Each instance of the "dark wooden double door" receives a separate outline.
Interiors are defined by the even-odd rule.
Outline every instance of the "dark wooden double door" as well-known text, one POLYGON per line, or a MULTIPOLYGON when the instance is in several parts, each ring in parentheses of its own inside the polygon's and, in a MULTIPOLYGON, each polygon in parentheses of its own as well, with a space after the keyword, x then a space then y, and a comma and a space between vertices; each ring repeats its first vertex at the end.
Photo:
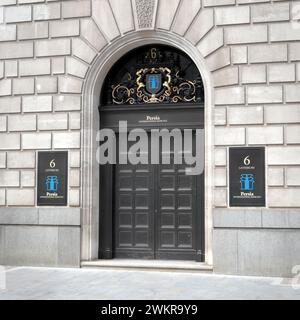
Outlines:
MULTIPOLYGON (((99 259, 119 258, 146 259, 172 259, 204 261, 204 172, 199 175, 187 175, 185 171, 186 167, 185 161, 181 164, 174 164, 174 147, 171 142, 169 154, 171 160, 169 164, 162 164, 162 158, 168 155, 161 150, 161 146, 157 146, 160 157, 159 164, 139 164, 135 165, 129 164, 117 164, 100 166, 100 208, 99 231, 99 259)), ((150 146, 151 130, 156 129, 192 128, 194 133, 196 128, 203 130, 204 107, 192 105, 188 107, 176 106, 148 106, 133 107, 102 107, 100 116, 100 128, 110 128, 116 132, 116 150, 119 150, 118 131, 119 119, 127 119, 129 128, 142 128, 146 130, 148 135, 148 146, 150 146), (155 123, 149 123, 144 121, 149 114, 159 115, 159 119, 167 119, 167 122, 155 123)), ((184 148, 194 153, 196 144, 194 134, 192 147, 184 148)), ((200 145, 204 155, 204 138, 200 145)), ((151 155, 150 149, 146 156, 150 161, 151 155)), ((128 142, 128 152, 131 147, 128 142)))
POLYGON ((203 191, 203 175, 185 175, 186 164, 174 164, 174 154, 171 149, 170 156, 170 164, 142 164, 135 165, 129 164, 118 164, 114 166, 113 171, 113 256, 117 258, 158 259, 174 259, 203 261, 203 201, 202 197, 203 191))

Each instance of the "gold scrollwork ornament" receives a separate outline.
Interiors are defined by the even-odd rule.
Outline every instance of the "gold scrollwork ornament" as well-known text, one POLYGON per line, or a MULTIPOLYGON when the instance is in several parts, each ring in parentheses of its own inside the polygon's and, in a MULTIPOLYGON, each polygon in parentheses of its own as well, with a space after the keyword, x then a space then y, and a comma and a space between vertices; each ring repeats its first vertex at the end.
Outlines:
POLYGON ((119 84, 115 86, 112 86, 112 92, 113 102, 117 104, 127 104, 125 103, 133 104, 135 103, 135 99, 131 96, 134 94, 134 90, 133 88, 129 89, 126 86, 119 84))

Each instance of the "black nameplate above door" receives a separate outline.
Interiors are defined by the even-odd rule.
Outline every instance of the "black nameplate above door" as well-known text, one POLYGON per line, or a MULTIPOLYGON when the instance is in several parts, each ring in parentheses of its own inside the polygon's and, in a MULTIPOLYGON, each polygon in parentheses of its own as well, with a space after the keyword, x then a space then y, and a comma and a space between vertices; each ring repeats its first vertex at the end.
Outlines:
POLYGON ((67 206, 68 176, 68 151, 48 151, 46 152, 38 152, 38 162, 37 195, 37 206, 67 206))
POLYGON ((146 129, 157 128, 204 128, 204 110, 203 106, 199 105, 196 106, 190 105, 179 108, 176 106, 166 108, 165 105, 148 105, 145 107, 140 106, 137 108, 136 106, 108 107, 100 108, 100 114, 101 128, 111 128, 117 130, 119 125, 119 121, 127 121, 127 126, 129 129, 136 128, 142 128, 146 129))
POLYGON ((249 147, 237 148, 229 148, 229 162, 230 198, 230 206, 252 206, 254 207, 265 206, 265 147, 249 147))

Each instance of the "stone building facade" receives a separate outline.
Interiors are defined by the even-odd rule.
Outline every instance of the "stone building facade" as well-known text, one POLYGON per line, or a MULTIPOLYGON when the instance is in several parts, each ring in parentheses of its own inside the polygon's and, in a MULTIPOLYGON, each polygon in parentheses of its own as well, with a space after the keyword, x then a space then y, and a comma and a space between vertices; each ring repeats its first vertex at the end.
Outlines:
POLYGON ((126 53, 133 49, 146 44, 165 44, 182 50, 195 62, 203 78, 205 93, 205 262, 213 267, 215 272, 234 274, 292 276, 294 266, 300 264, 300 14, 300 1, 269 0, 50 0, 0 0, 0 264, 19 265, 80 266, 81 261, 98 259, 99 229, 99 168, 95 161, 96 135, 99 125, 98 105, 102 84, 111 66, 126 53), (264 146, 266 150, 266 207, 229 207, 229 171, 228 148, 235 146, 264 146), (36 200, 37 150, 67 150, 69 155, 68 207, 38 207, 36 200))

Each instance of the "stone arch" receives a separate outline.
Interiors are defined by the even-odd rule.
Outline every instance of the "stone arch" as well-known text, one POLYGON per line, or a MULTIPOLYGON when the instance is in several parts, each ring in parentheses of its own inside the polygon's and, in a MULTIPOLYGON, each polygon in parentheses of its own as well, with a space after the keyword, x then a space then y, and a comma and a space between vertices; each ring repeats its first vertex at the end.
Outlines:
POLYGON ((99 169, 95 159, 96 141, 96 133, 99 128, 98 108, 99 96, 104 79, 111 66, 122 56, 129 51, 139 46, 154 43, 165 44, 179 48, 188 54, 197 66, 202 76, 205 88, 205 125, 206 141, 205 178, 206 184, 205 221, 206 262, 212 265, 212 224, 213 190, 213 141, 214 73, 227 71, 223 68, 230 64, 230 49, 224 46, 223 28, 214 28, 213 9, 201 9, 200 0, 179 0, 172 2, 170 10, 165 10, 168 0, 159 1, 127 0, 122 1, 122 8, 118 7, 116 0, 93 0, 93 9, 92 18, 81 19, 81 38, 73 39, 72 48, 73 55, 88 63, 88 70, 83 83, 83 117, 82 144, 82 205, 83 209, 82 222, 82 260, 89 260, 96 259, 98 255, 98 206, 99 192, 98 183, 99 169), (96 7, 101 4, 101 13, 96 7), (130 16, 124 21, 126 12, 130 16), (145 6, 144 11, 138 6, 145 6), (184 26, 179 22, 184 20, 184 26), (106 11, 106 18, 102 12, 106 11))
POLYGON ((214 9, 208 5, 203 7, 200 0, 176 0, 172 1, 164 0, 122 0, 121 2, 117 0, 92 0, 92 16, 89 18, 82 18, 80 22, 80 38, 73 38, 72 49, 73 54, 90 65, 95 57, 99 55, 105 47, 109 45, 116 40, 134 32, 150 30, 163 31, 175 34, 182 37, 198 49, 207 64, 207 69, 212 72, 215 87, 221 87, 238 83, 229 78, 236 78, 237 72, 230 64, 230 47, 225 45, 225 36, 223 27, 215 25, 214 9), (219 77, 221 72, 224 77, 219 77), (221 78, 226 80, 220 81, 221 78))

